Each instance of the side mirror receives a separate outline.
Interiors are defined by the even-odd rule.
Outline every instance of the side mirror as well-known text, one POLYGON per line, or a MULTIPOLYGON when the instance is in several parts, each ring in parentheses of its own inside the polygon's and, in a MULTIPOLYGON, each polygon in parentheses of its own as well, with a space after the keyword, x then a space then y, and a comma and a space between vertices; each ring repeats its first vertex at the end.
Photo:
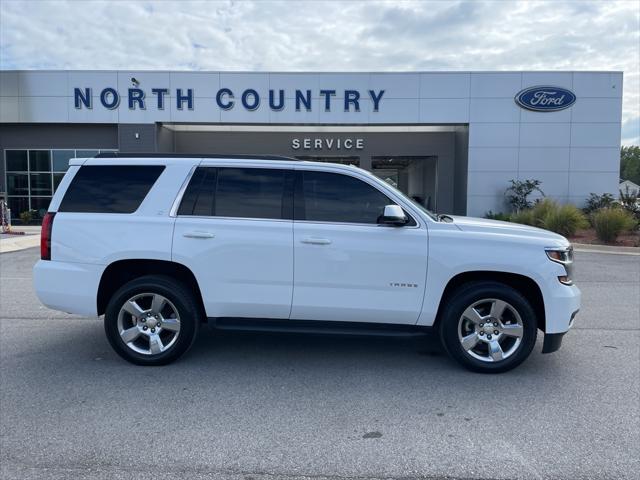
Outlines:
POLYGON ((398 205, 386 205, 384 208, 383 215, 379 218, 379 223, 384 224, 399 226, 404 225, 408 222, 408 219, 401 207, 398 205))

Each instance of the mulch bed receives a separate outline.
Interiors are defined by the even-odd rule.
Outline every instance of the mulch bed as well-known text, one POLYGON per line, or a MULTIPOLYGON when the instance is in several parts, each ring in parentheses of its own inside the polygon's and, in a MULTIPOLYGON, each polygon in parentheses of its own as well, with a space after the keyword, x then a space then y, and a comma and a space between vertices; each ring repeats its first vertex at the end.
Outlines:
MULTIPOLYGON (((594 229, 578 230, 576 235, 570 238, 571 241, 576 243, 600 245, 606 245, 596 237, 595 231, 594 229)), ((611 245, 629 247, 640 247, 640 232, 636 232, 621 234, 615 243, 607 244, 611 245)))

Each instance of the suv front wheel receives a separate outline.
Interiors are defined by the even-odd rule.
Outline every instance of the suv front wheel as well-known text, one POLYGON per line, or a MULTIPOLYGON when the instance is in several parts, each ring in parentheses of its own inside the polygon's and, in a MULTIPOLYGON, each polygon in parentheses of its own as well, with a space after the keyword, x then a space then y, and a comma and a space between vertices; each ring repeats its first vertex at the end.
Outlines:
POLYGON ((461 286, 450 297, 443 311, 440 326, 440 338, 450 356, 469 369, 477 372, 488 373, 498 373, 512 369, 524 361, 529 355, 535 344, 537 333, 537 320, 535 312, 526 298, 518 291, 502 283, 488 282, 472 282, 461 286))
POLYGON ((195 339, 200 321, 200 309, 193 294, 181 283, 167 276, 157 275, 147 275, 128 282, 113 295, 107 306, 104 321, 105 330, 109 343, 122 358, 139 365, 163 365, 174 361, 188 350, 195 339))

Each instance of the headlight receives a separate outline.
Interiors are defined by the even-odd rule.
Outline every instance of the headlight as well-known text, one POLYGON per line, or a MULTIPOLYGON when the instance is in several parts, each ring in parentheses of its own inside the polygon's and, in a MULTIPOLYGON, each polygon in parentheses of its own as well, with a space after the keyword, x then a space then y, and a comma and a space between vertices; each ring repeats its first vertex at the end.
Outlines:
POLYGON ((572 279, 573 269, 573 248, 569 245, 568 247, 554 248, 546 248, 545 250, 549 259, 553 261, 561 264, 565 267, 566 275, 557 277, 560 282, 566 285, 572 285, 573 283, 572 279))

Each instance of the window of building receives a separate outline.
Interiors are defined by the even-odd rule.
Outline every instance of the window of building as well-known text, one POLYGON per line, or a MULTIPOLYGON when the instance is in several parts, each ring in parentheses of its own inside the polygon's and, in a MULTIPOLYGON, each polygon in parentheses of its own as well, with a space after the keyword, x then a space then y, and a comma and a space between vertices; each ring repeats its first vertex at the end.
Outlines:
POLYGON ((331 222, 369 224, 376 224, 383 213, 385 206, 395 203, 380 191, 360 180, 350 176, 334 173, 306 171, 303 174, 303 185, 304 205, 300 212, 301 220, 331 222))
POLYGON ((7 150, 6 153, 6 171, 17 171, 28 172, 28 158, 26 150, 7 150))
POLYGON ((32 196, 52 196, 52 177, 50 172, 43 172, 39 173, 30 173, 30 187, 29 189, 32 196))
POLYGON ((19 213, 29 210, 29 197, 25 196, 21 197, 8 197, 7 206, 11 210, 12 214, 12 218, 18 218, 19 213))
POLYGON ((53 172, 67 172, 69 165, 69 160, 76 157, 74 150, 53 150, 53 172))
POLYGON ((36 217, 41 217, 46 212, 52 196, 62 179, 69 166, 70 158, 95 156, 97 153, 118 151, 111 149, 103 150, 97 149, 85 150, 67 149, 26 149, 9 149, 4 151, 6 193, 8 205, 11 210, 14 219, 19 218, 20 213, 31 210, 36 210, 36 217))
POLYGON ((29 170, 32 172, 44 172, 51 171, 51 152, 48 150, 29 150, 28 154, 29 158, 29 170))
POLYGON ((244 168, 217 168, 203 167, 197 169, 193 176, 184 196, 178 214, 187 215, 273 219, 292 218, 286 205, 291 203, 286 191, 288 171, 280 169, 244 168))
POLYGON ((54 171, 53 176, 53 183, 54 193, 57 189, 64 176, 64 173, 55 173, 54 171))
POLYGON ((7 173, 7 191, 8 195, 19 196, 23 195, 28 196, 29 192, 29 179, 27 173, 7 173))
POLYGON ((35 211, 38 218, 43 218, 47 211, 52 197, 31 197, 31 209, 35 211))
POLYGON ((76 157, 79 158, 88 158, 95 157, 99 153, 102 151, 98 150, 77 150, 76 153, 76 157))
POLYGON ((165 168, 164 166, 152 165, 141 166, 127 165, 103 165, 99 166, 83 166, 75 175, 61 202, 59 212, 104 213, 132 213, 137 210, 151 188, 165 168))

